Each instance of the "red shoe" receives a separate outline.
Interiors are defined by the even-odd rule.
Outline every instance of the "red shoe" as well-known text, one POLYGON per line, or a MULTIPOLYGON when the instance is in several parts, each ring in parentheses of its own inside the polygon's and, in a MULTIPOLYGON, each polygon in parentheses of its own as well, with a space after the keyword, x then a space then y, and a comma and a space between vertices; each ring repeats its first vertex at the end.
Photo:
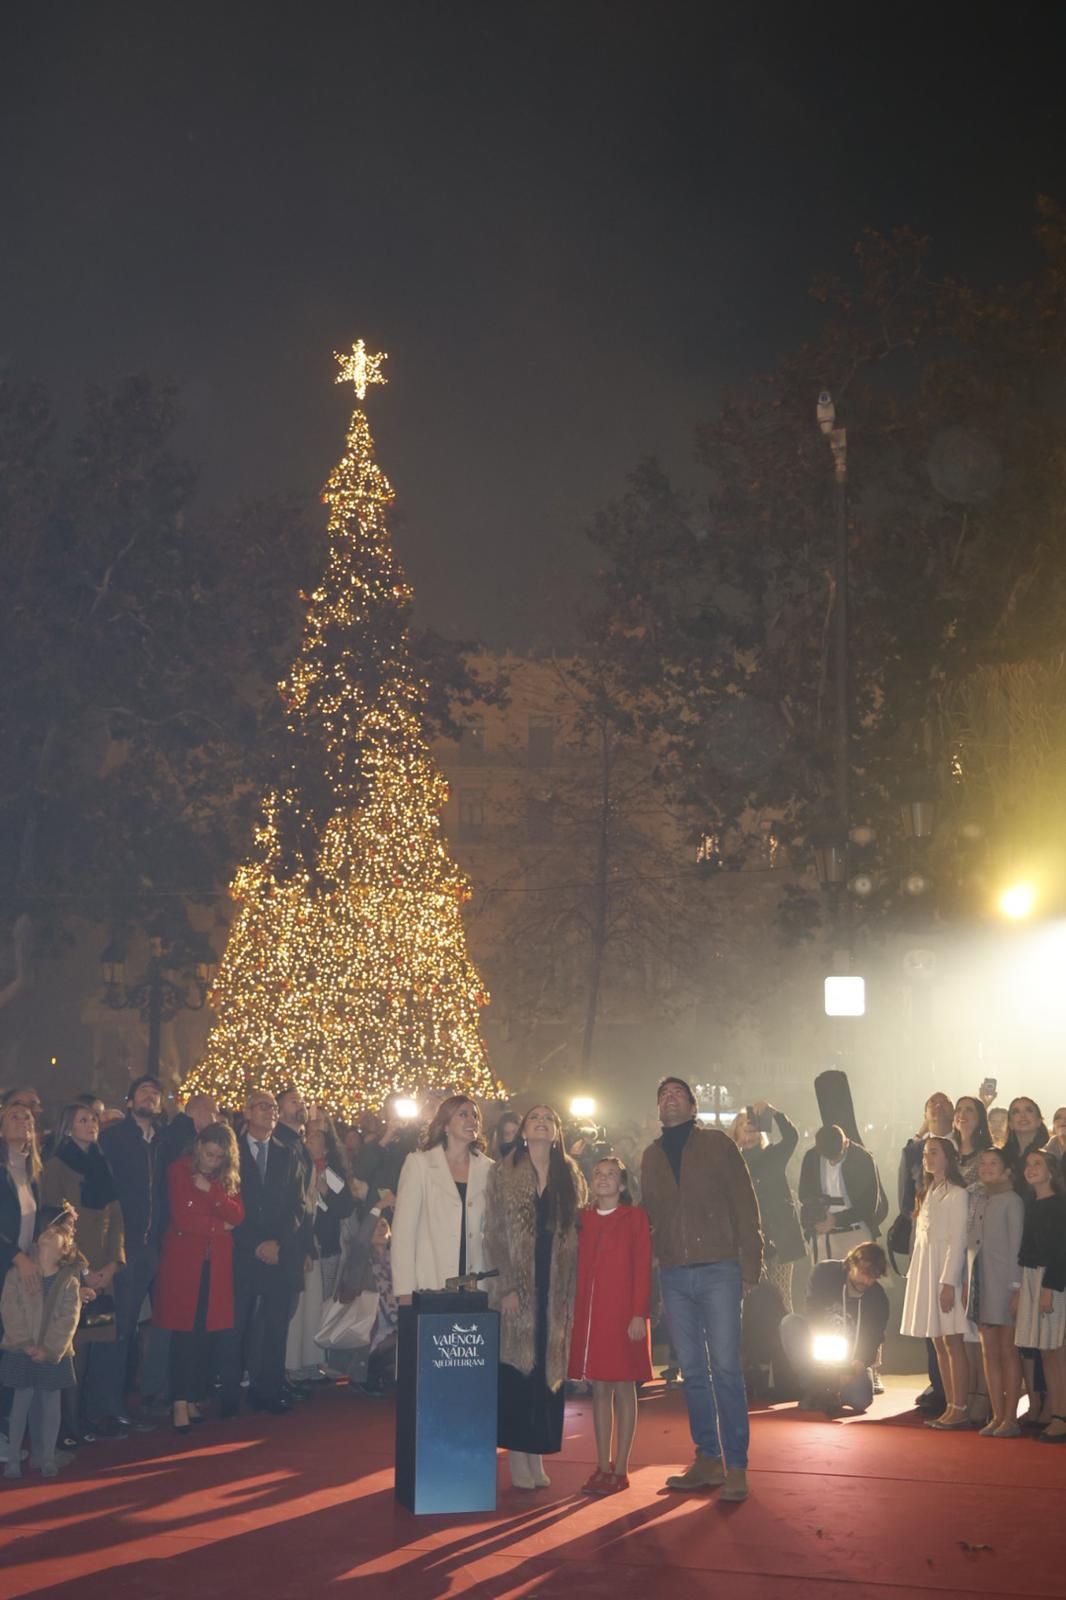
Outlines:
POLYGON ((614 1481, 614 1475, 610 1472, 605 1472, 597 1468, 590 1476, 582 1486, 580 1492, 591 1495, 600 1495, 612 1492, 611 1487, 614 1481))
POLYGON ((628 1476, 624 1474, 611 1473, 608 1477, 607 1482, 607 1487, 601 1492, 610 1494, 630 1489, 630 1484, 628 1476))

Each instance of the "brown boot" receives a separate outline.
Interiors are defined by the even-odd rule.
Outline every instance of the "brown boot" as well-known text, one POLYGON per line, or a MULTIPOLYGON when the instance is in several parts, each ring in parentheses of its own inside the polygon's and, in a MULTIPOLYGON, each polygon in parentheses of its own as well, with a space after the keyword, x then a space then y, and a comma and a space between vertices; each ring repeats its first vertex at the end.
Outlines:
POLYGON ((721 1458, 708 1456, 698 1452, 694 1461, 684 1473, 667 1477, 665 1487, 673 1491, 690 1492, 719 1487, 726 1481, 726 1472, 721 1458))
POLYGON ((729 1467, 725 1474, 724 1484, 719 1497, 720 1501, 733 1502, 741 1502, 748 1497, 749 1492, 746 1469, 741 1467, 729 1467))

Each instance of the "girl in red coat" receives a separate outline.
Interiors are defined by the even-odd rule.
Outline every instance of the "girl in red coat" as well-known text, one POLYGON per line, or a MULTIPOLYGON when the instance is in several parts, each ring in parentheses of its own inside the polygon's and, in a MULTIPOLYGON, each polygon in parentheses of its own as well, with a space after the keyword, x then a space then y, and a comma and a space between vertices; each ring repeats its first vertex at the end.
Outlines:
POLYGON ((214 1335, 234 1326, 233 1253, 231 1233, 245 1218, 239 1191, 239 1154, 235 1136, 227 1124, 211 1124, 199 1134, 189 1155, 173 1161, 168 1173, 169 1223, 164 1236, 153 1313, 154 1325, 171 1331, 171 1383, 174 1431, 188 1433, 191 1424, 202 1420, 197 1402, 203 1401, 210 1381, 214 1335))
POLYGON ((627 1471, 637 1423, 637 1384, 652 1378, 648 1317, 651 1269, 651 1244, 648 1217, 641 1207, 633 1206, 626 1186, 626 1169, 618 1158, 610 1155, 597 1163, 590 1176, 591 1204, 581 1212, 576 1305, 569 1366, 570 1378, 591 1380, 598 1466, 583 1486, 583 1493, 606 1494, 629 1488, 627 1471))

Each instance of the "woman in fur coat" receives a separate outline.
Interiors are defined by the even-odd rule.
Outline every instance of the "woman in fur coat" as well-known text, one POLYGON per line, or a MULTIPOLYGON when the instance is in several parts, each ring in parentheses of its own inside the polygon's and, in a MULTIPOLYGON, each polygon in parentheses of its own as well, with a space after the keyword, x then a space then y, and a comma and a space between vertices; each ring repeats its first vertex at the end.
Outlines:
POLYGON ((492 1302, 501 1312, 498 1443, 508 1450, 513 1485, 527 1490, 549 1485, 541 1457, 561 1450, 565 1385, 574 1312, 578 1246, 577 1215, 588 1199, 585 1182, 577 1165, 565 1154, 561 1120, 549 1106, 535 1106, 524 1116, 513 1152, 493 1168, 486 1202, 485 1243, 489 1265, 500 1273, 491 1283, 492 1302))

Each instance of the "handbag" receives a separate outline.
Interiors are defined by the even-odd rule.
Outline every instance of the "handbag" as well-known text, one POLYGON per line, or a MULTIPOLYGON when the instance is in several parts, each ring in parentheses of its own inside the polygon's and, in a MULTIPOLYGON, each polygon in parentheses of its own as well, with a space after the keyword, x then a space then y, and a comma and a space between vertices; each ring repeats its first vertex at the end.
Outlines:
POLYGON ((911 1254, 913 1239, 913 1218, 901 1212, 888 1229, 885 1242, 893 1269, 898 1276, 905 1276, 900 1271, 895 1258, 897 1254, 903 1256, 911 1254))
POLYGON ((369 1346, 378 1311, 380 1297, 377 1290, 365 1290, 348 1303, 332 1299, 324 1305, 321 1325, 314 1342, 324 1348, 352 1349, 369 1346))
POLYGON ((76 1337, 79 1344, 114 1341, 116 1335, 116 1308, 113 1296, 109 1293, 97 1293, 95 1300, 81 1304, 76 1337))

